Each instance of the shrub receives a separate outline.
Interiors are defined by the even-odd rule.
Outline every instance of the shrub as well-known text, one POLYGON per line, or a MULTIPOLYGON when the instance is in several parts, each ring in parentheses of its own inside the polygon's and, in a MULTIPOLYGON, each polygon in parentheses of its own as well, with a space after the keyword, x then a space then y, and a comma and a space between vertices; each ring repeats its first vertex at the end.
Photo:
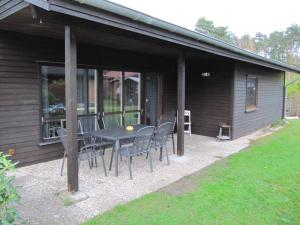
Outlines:
POLYGON ((16 188, 13 183, 15 177, 8 174, 9 171, 14 171, 15 169, 15 164, 14 164, 7 158, 8 157, 1 152, 0 153, 0 225, 16 224, 21 221, 20 217, 19 217, 15 208, 16 203, 20 200, 20 196, 16 188))

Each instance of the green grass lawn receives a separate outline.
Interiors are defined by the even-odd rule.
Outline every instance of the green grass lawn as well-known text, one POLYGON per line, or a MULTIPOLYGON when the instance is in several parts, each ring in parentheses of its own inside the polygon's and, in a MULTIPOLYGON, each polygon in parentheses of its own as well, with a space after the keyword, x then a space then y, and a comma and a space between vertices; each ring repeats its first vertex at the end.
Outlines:
POLYGON ((184 225, 202 224, 207 225, 259 225, 300 224, 300 121, 290 121, 286 127, 274 134, 261 139, 256 142, 247 149, 224 160, 218 162, 211 166, 203 172, 185 179, 195 179, 197 184, 193 191, 180 195, 172 195, 165 192, 155 192, 121 206, 117 206, 111 211, 87 221, 85 225, 101 224, 106 225, 125 225, 129 224, 142 225, 157 225, 161 224, 184 225))

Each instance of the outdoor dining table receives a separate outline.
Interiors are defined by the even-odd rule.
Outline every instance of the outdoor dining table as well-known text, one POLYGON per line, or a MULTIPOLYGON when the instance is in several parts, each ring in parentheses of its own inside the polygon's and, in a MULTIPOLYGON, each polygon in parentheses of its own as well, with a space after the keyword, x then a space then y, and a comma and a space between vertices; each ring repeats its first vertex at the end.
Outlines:
POLYGON ((91 132, 90 135, 94 138, 98 138, 108 140, 113 142, 114 143, 113 148, 115 156, 115 176, 118 176, 118 158, 120 146, 120 140, 132 139, 136 137, 137 133, 138 130, 144 127, 146 127, 146 125, 134 125, 132 131, 128 131, 125 127, 118 127, 105 129, 101 129, 96 131, 91 132))

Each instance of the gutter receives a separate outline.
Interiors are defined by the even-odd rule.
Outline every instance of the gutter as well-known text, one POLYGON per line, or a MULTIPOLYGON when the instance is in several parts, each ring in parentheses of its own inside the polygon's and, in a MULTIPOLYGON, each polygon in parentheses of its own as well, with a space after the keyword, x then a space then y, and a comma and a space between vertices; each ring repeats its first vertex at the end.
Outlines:
POLYGON ((227 50, 259 60, 267 62, 278 66, 283 67, 289 70, 296 71, 300 74, 300 68, 288 65, 279 61, 269 59, 249 51, 237 47, 231 44, 227 43, 223 41, 210 36, 193 31, 171 23, 161 20, 143 13, 109 1, 105 0, 73 0, 73 1, 96 8, 104 10, 139 22, 153 26, 157 28, 188 37, 189 37, 198 41, 204 42, 217 47, 227 50))

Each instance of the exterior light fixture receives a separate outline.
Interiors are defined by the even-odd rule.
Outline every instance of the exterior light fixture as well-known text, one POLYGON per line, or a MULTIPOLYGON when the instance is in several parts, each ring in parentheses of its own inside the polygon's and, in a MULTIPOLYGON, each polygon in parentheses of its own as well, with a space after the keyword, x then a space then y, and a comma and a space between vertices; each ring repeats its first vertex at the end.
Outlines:
POLYGON ((200 74, 202 75, 200 76, 205 77, 210 77, 212 75, 208 72, 204 72, 200 74))

